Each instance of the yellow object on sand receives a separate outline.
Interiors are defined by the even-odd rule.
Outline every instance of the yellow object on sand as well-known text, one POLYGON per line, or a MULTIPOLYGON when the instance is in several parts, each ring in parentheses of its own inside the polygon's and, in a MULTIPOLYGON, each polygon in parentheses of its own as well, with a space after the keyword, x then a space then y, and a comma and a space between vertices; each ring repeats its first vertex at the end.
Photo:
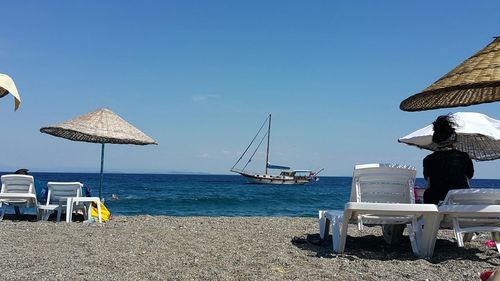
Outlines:
MULTIPOLYGON (((104 222, 108 221, 110 217, 110 213, 108 209, 105 207, 104 203, 101 202, 100 205, 101 210, 101 214, 102 222, 104 222)), ((91 212, 91 217, 96 219, 96 222, 98 219, 98 209, 95 203, 92 203, 91 212)))

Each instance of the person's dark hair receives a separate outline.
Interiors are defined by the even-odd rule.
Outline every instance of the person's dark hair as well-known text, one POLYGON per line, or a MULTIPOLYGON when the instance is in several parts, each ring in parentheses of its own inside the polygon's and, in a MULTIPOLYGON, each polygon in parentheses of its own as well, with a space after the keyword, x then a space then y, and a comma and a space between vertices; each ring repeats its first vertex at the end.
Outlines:
POLYGON ((455 134, 455 124, 453 120, 451 115, 440 115, 433 123, 433 128, 434 132, 432 137, 432 141, 435 143, 441 143, 450 139, 451 136, 455 134))
POLYGON ((14 172, 14 174, 24 175, 28 175, 28 169, 26 169, 22 168, 24 169, 19 169, 14 172))

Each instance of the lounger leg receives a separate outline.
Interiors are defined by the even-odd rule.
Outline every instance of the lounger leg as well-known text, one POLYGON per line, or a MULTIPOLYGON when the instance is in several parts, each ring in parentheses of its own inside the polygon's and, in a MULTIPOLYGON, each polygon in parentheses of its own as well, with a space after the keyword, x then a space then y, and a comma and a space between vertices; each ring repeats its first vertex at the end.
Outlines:
POLYGON ((407 224, 407 229, 408 231, 411 244, 413 253, 417 256, 421 256, 420 251, 420 246, 419 244, 422 239, 422 228, 423 220, 416 218, 418 217, 413 217, 411 224, 407 224))
POLYGON ((358 216, 358 230, 361 231, 363 230, 363 227, 362 216, 358 216))
POLYGON ((57 220, 56 220, 58 224, 60 221, 62 209, 62 207, 60 204, 57 209, 57 220))
POLYGON ((0 217, 0 221, 3 220, 6 208, 6 205, 4 204, 2 204, 0 217))
POLYGON ((42 210, 43 214, 42 219, 43 220, 47 221, 49 217, 52 212, 48 210, 42 210))
POLYGON ((338 225, 342 224, 341 227, 339 236, 341 236, 338 238, 339 242, 339 249, 338 253, 343 253, 345 249, 346 239, 348 227, 348 221, 346 218, 344 221, 343 216, 337 216, 338 225))
POLYGON ((332 219, 331 223, 332 229, 332 241, 333 251, 337 253, 340 253, 341 236, 340 223, 340 217, 338 216, 334 216, 332 219))
POLYGON ((92 209, 92 202, 88 202, 87 204, 86 202, 85 208, 86 212, 86 216, 85 220, 90 221, 92 217, 91 215, 92 209))
POLYGON ((416 237, 420 239, 416 241, 419 248, 419 256, 428 260, 432 258, 433 253, 440 222, 442 219, 442 215, 429 214, 425 214, 422 218, 422 222, 418 226, 416 237))
POLYGON ((326 218, 325 213, 327 211, 319 211, 319 231, 320 237, 322 240, 326 238, 328 235, 330 225, 329 224, 329 220, 326 218))
POLYGON ((37 220, 41 220, 42 218, 42 211, 40 209, 36 208, 36 210, 37 220))
POLYGON ((464 247, 464 239, 463 235, 459 226, 459 223, 457 218, 453 218, 453 224, 455 235, 456 240, 459 247, 464 247))
POLYGON ((408 224, 407 227, 411 244, 412 250, 415 255, 418 256, 420 255, 418 242, 417 242, 418 240, 416 236, 416 229, 418 229, 418 224, 412 223, 410 224, 408 224))
POLYGON ((102 222, 101 207, 101 206, 100 202, 97 202, 97 203, 98 219, 101 224, 102 222))
POLYGON ((70 223, 72 221, 73 205, 72 199, 69 197, 67 198, 66 207, 66 223, 70 223))
POLYGON ((20 216, 21 214, 20 207, 18 206, 14 206, 14 208, 16 216, 20 216))
POLYGON ((72 207, 68 205, 66 208, 66 210, 65 219, 66 223, 71 223, 72 219, 72 211, 70 210, 71 208, 72 207))
POLYGON ((70 223, 72 220, 71 216, 72 218, 72 215, 71 206, 69 205, 66 206, 66 210, 65 219, 66 223, 70 223))

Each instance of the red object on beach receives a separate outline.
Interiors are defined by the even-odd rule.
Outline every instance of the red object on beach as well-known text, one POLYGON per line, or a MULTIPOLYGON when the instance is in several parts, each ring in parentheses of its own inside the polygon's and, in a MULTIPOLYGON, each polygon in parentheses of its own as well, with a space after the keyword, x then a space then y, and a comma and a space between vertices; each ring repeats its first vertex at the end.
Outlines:
POLYGON ((480 274, 480 277, 481 281, 485 281, 489 278, 491 277, 491 276, 494 272, 494 270, 489 270, 487 271, 486 271, 480 274))
POLYGON ((414 195, 415 203, 419 204, 423 204, 423 195, 425 191, 425 189, 421 187, 415 186, 414 187, 414 195))
POLYGON ((485 242, 485 246, 491 248, 492 248, 496 247, 496 243, 492 240, 486 240, 485 242))

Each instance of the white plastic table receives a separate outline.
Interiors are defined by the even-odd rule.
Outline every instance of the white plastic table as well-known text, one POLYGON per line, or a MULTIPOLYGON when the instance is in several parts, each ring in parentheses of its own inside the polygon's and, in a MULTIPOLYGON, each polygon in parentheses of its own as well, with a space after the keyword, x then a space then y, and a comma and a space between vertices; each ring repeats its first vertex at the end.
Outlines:
MULTIPOLYGON (((101 224, 102 222, 100 201, 99 197, 69 197, 71 198, 67 198, 67 205, 66 220, 67 222, 71 222, 71 215, 73 211, 75 204, 82 202, 92 202, 96 203, 97 207, 98 215, 98 220, 101 224)), ((87 218, 90 219, 91 217, 91 208, 89 205, 88 210, 88 214, 87 218)))

